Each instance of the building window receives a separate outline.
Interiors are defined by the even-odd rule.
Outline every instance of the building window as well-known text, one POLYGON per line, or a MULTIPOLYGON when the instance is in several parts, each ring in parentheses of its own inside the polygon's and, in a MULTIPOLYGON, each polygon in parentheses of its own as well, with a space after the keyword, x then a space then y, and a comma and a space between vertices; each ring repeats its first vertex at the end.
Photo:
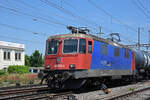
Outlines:
POLYGON ((125 49, 124 56, 124 57, 128 59, 129 57, 129 53, 127 49, 125 49))
POLYGON ((11 57, 10 52, 10 51, 4 51, 4 60, 10 60, 10 55, 11 57))
POLYGON ((19 53, 19 60, 21 60, 21 53, 19 53))
POLYGON ((6 52, 4 52, 4 60, 6 60, 6 52))
POLYGON ((105 45, 101 45, 100 47, 100 51, 102 55, 107 55, 108 53, 108 47, 105 45))
POLYGON ((88 41, 88 53, 92 53, 92 41, 88 41))
POLYGON ((10 60, 10 52, 8 52, 8 60, 10 60))
POLYGON ((80 40, 79 44, 80 42, 79 47, 79 52, 82 53, 86 53, 86 40, 84 39, 80 39, 80 40))
POLYGON ((21 53, 15 53, 15 60, 21 60, 21 53))
POLYGON ((120 55, 120 53, 119 48, 115 48, 114 51, 114 56, 119 57, 120 55))

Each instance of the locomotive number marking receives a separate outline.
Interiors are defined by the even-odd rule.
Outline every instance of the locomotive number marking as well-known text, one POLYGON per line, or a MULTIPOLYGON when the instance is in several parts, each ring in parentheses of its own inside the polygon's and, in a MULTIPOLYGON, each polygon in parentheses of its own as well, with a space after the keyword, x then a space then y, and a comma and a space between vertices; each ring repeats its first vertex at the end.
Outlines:
POLYGON ((54 67, 65 67, 65 65, 61 64, 58 64, 54 65, 54 67))

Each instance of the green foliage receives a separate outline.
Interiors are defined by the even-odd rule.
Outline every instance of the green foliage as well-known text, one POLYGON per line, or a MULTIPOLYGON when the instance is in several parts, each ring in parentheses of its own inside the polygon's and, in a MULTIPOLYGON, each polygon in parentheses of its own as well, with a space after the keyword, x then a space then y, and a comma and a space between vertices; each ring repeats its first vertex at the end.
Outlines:
POLYGON ((25 66, 30 66, 30 56, 26 55, 25 56, 25 66))
POLYGON ((32 55, 30 57, 30 66, 35 67, 42 67, 43 66, 43 62, 44 62, 42 57, 42 53, 41 55, 38 50, 35 50, 34 54, 33 52, 32 55))
POLYGON ((4 70, 0 70, 0 75, 6 75, 8 73, 4 70))
POLYGON ((19 73, 17 74, 29 73, 29 67, 20 65, 12 65, 8 67, 8 73, 19 73))

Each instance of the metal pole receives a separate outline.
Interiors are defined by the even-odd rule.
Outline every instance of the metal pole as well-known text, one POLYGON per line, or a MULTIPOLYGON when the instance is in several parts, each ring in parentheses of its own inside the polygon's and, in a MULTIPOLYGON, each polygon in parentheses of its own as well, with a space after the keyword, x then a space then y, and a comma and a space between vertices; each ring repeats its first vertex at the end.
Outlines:
POLYGON ((99 32, 101 35, 102 30, 101 32, 102 28, 100 26, 99 28, 99 32))
POLYGON ((138 27, 138 49, 140 49, 140 27, 138 27))
POLYGON ((149 46, 150 44, 150 30, 148 31, 149 33, 149 46))
POLYGON ((99 35, 101 38, 101 34, 105 34, 102 32, 102 27, 99 27, 99 35))
POLYGON ((99 28, 99 35, 101 38, 101 30, 102 30, 100 26, 99 28))

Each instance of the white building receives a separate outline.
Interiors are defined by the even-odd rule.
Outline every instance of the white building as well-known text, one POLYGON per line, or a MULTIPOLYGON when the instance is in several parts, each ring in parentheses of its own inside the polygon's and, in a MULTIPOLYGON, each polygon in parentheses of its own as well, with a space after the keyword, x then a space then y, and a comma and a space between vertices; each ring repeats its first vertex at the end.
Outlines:
POLYGON ((25 60, 24 59, 24 44, 13 43, 9 42, 0 41, 0 69, 6 68, 10 65, 24 65, 25 60))

